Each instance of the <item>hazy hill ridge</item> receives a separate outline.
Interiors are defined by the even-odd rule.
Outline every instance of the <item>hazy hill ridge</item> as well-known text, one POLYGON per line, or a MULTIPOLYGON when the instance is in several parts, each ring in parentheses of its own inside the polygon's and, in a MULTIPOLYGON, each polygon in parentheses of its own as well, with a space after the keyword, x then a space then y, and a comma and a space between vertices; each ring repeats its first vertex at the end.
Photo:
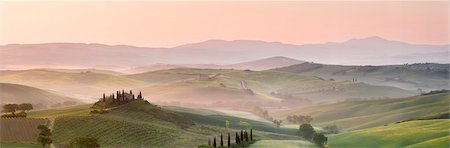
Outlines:
POLYGON ((447 56, 449 45, 430 45, 412 44, 403 42, 386 40, 379 37, 370 37, 362 39, 354 39, 344 42, 337 43, 331 42, 330 43, 297 45, 277 42, 269 42, 249 40, 237 40, 231 41, 215 40, 211 40, 203 42, 183 45, 171 48, 154 48, 119 45, 114 46, 99 44, 69 43, 18 44, 13 44, 0 46, 0 50, 2 61, 2 69, 49 66, 50 67, 61 67, 68 66, 85 68, 89 67, 102 68, 109 68, 109 69, 150 65, 156 63, 179 64, 217 64, 226 65, 243 61, 248 61, 254 59, 259 59, 276 55, 317 62, 322 63, 345 64, 360 64, 364 65, 369 64, 396 64, 426 62, 449 63, 447 56))

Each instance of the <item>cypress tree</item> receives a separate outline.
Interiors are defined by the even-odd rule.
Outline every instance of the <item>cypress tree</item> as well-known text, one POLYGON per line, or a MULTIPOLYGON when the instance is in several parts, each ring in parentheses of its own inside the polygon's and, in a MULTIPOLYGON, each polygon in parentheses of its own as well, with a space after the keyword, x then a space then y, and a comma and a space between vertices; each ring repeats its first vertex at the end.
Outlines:
POLYGON ((239 137, 237 132, 236 131, 236 136, 235 143, 238 144, 239 144, 239 137))
POLYGON ((243 131, 241 130, 240 136, 240 140, 243 141, 244 137, 243 136, 243 131))
POLYGON ((132 99, 135 100, 135 96, 136 95, 132 94, 132 99))
POLYGON ((250 131, 250 140, 253 141, 252 128, 250 131))
POLYGON ((130 94, 133 94, 132 91, 133 90, 130 90, 130 94))
POLYGON ((141 99, 142 99, 142 94, 140 90, 138 98, 141 99))
POLYGON ((214 137, 213 146, 214 147, 216 147, 216 137, 214 137))
POLYGON ((247 143, 249 140, 248 136, 248 132, 246 130, 245 133, 245 139, 247 143))
POLYGON ((228 137, 227 146, 230 147, 231 146, 231 142, 229 141, 231 141, 230 137, 230 133, 228 133, 228 137))
POLYGON ((106 96, 105 98, 105 93, 103 93, 103 102, 105 102, 106 96))
POLYGON ((223 135, 221 134, 220 146, 223 146, 223 135))
POLYGON ((209 137, 208 140, 208 146, 211 146, 211 141, 209 137))

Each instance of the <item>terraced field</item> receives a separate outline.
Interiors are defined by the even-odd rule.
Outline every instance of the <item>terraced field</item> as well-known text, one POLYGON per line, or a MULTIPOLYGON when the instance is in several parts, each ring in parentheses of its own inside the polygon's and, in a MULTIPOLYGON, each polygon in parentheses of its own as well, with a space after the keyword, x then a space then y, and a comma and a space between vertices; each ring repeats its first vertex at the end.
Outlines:
POLYGON ((449 137, 450 139, 449 126, 450 120, 446 119, 437 119, 433 120, 420 120, 404 122, 401 123, 360 130, 344 133, 329 137, 329 141, 328 142, 330 147, 377 147, 381 148, 386 147, 402 147, 429 148, 433 147, 438 148, 445 148, 449 147, 449 137))
POLYGON ((1 129, 0 133, 1 137, 0 136, 0 141, 19 141, 24 142, 35 143, 40 131, 36 128, 40 125, 48 125, 49 121, 50 120, 44 119, 22 118, 1 118, 0 121, 1 129))
POLYGON ((5 148, 42 148, 42 146, 38 144, 32 143, 24 143, 20 142, 8 141, 0 141, 0 147, 5 148))

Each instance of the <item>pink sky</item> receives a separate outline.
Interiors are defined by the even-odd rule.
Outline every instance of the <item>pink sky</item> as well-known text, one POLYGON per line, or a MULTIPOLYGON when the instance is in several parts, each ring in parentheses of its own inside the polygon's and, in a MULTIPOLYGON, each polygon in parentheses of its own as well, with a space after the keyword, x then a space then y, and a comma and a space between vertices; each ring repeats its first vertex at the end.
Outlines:
POLYGON ((117 44, 157 47, 169 47, 212 39, 236 40, 240 39, 274 41, 297 44, 312 43, 319 43, 331 41, 339 42, 354 38, 362 38, 372 36, 379 36, 387 39, 428 44, 448 44, 448 2, 442 1, 440 2, 0 2, 0 44, 21 43, 71 42, 117 44))

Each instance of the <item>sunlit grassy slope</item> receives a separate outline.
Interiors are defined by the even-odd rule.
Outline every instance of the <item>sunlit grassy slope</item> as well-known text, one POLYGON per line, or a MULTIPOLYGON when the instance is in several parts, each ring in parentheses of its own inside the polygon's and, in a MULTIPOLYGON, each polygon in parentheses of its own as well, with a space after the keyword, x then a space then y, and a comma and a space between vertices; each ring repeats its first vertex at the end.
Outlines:
POLYGON ((328 143, 330 147, 385 147, 412 147, 419 148, 417 147, 426 148, 445 148, 449 147, 449 126, 450 120, 445 119, 433 120, 418 120, 405 122, 372 128, 360 130, 344 133, 329 137, 328 143))
POLYGON ((33 111, 28 113, 28 117, 33 118, 46 118, 53 119, 60 116, 87 116, 92 109, 90 107, 93 105, 87 104, 83 105, 81 105, 69 107, 52 109, 42 110, 37 111, 33 111))
POLYGON ((1 104, 10 103, 29 103, 33 104, 36 108, 43 108, 48 107, 52 105, 66 101, 70 101, 79 102, 81 101, 79 100, 61 95, 48 91, 28 86, 8 83, 0 83, 0 88, 1 92, 0 94, 1 100, 1 104))
POLYGON ((350 66, 332 65, 328 65, 309 63, 304 63, 302 64, 294 65, 277 69, 277 70, 296 73, 313 76, 318 76, 326 79, 347 80, 351 81, 354 77, 360 82, 378 85, 385 85, 397 87, 410 90, 417 90, 419 87, 425 90, 442 89, 448 88, 448 77, 449 64, 441 64, 427 63, 419 64, 399 65, 377 66, 350 66))
MULTIPOLYGON (((228 132, 233 133, 238 130, 251 128, 245 125, 239 125, 239 121, 244 121, 255 127, 255 138, 260 139, 294 139, 299 138, 294 135, 290 135, 283 130, 278 129, 272 125, 268 124, 260 124, 259 122, 237 118, 227 117, 231 122, 231 128, 225 128, 225 117, 208 116, 212 111, 181 108, 183 109, 176 109, 172 108, 171 110, 148 104, 143 101, 136 101, 111 110, 107 114, 93 115, 86 115, 70 109, 75 113, 64 113, 67 115, 57 117, 55 121, 54 130, 55 144, 62 144, 67 143, 70 139, 81 136, 92 136, 97 138, 101 146, 108 147, 195 147, 199 145, 207 143, 207 139, 228 132)), ((52 113, 40 112, 42 118, 45 115, 53 116, 52 113)), ((63 111, 51 110, 58 112, 63 111)))
POLYGON ((273 114, 276 118, 283 119, 288 115, 310 115, 314 118, 313 123, 319 126, 322 126, 330 124, 335 124, 342 128, 349 130, 368 128, 396 122, 413 118, 436 114, 446 112, 448 112, 449 108, 448 102, 450 102, 449 93, 443 93, 439 94, 420 96, 398 99, 377 100, 357 101, 349 101, 332 104, 321 105, 304 108, 291 109, 277 112, 273 114))

